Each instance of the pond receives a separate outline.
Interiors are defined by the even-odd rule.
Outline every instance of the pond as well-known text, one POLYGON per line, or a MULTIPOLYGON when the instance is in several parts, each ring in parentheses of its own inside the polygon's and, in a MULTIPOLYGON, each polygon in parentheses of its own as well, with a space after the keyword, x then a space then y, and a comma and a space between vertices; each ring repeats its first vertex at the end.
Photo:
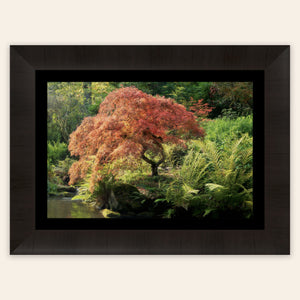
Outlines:
POLYGON ((103 218, 103 215, 99 212, 91 208, 84 204, 83 204, 81 200, 71 200, 71 198, 66 197, 62 198, 58 198, 50 197, 52 198, 48 198, 47 211, 47 217, 50 218, 103 218))

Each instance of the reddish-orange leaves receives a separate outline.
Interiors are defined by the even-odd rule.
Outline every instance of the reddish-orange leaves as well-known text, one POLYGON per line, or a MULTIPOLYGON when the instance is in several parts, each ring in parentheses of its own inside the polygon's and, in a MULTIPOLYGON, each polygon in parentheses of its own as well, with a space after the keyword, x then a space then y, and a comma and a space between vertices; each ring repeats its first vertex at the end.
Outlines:
MULTIPOLYGON (((197 117, 203 118, 207 116, 213 109, 213 107, 208 107, 210 106, 206 103, 203 103, 203 99, 200 99, 191 106, 190 109, 197 117)), ((195 101, 192 98, 190 99, 193 101, 195 101)))

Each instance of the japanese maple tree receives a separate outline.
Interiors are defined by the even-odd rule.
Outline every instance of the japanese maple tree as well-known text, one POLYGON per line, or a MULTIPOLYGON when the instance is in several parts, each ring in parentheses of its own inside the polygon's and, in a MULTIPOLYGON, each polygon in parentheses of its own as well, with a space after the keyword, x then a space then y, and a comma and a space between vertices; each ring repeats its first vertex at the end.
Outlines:
POLYGON ((158 175, 158 166, 165 160, 165 155, 162 143, 171 143, 185 145, 186 140, 192 136, 200 137, 204 136, 204 130, 200 128, 193 113, 186 110, 184 106, 176 103, 173 99, 158 96, 154 97, 143 92, 134 87, 118 88, 110 93, 100 105, 99 110, 97 115, 93 117, 86 117, 73 133, 70 136, 69 150, 72 156, 79 156, 79 160, 72 165, 69 171, 70 179, 70 184, 74 184, 78 180, 84 178, 89 171, 91 172, 91 190, 93 190, 95 183, 101 180, 101 169, 106 165, 120 158, 131 159, 142 159, 151 165, 152 175, 154 176, 158 175))

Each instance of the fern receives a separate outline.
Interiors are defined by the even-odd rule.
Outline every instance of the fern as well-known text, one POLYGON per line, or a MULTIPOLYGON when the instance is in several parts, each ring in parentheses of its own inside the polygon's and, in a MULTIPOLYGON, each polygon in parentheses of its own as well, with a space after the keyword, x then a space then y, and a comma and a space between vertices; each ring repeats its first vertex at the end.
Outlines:
POLYGON ((167 200, 173 203, 175 207, 191 208, 196 212, 198 217, 210 215, 222 211, 240 211, 242 215, 250 215, 253 208, 253 198, 252 179, 253 175, 252 166, 252 137, 246 134, 237 139, 228 138, 223 141, 222 145, 210 140, 206 140, 202 141, 198 140, 193 142, 190 146, 190 150, 184 159, 182 167, 177 178, 167 190, 167 200))

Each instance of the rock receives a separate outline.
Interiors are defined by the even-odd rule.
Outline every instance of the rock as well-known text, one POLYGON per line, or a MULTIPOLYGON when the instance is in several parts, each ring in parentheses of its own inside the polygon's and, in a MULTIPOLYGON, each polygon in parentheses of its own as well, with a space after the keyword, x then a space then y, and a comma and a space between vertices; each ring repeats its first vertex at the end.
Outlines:
POLYGON ((69 186, 58 185, 57 187, 57 191, 59 192, 63 192, 76 193, 76 188, 69 186))
POLYGON ((116 218, 120 217, 120 213, 112 211, 108 209, 105 209, 101 210, 101 212, 105 219, 106 218, 116 218))
POLYGON ((113 187, 109 200, 109 204, 112 209, 119 211, 131 211, 135 212, 140 210, 142 207, 141 201, 144 199, 144 196, 139 192, 137 188, 131 185, 127 184, 118 184, 113 187))
POLYGON ((67 175, 63 176, 62 181, 63 179, 63 183, 67 185, 69 183, 70 179, 68 173, 67 175))
POLYGON ((148 211, 144 211, 142 212, 137 214, 138 217, 141 218, 152 218, 153 217, 153 213, 148 211))
POLYGON ((75 194, 74 192, 67 192, 63 191, 61 192, 49 192, 48 194, 49 196, 62 197, 73 198, 75 194))
POLYGON ((105 193, 98 195, 96 201, 96 205, 102 209, 108 209, 119 212, 127 214, 131 212, 135 213, 142 211, 142 205, 141 203, 145 198, 139 191, 136 187, 128 184, 123 184, 119 183, 114 185, 110 189, 105 191, 105 193))
POLYGON ((65 197, 73 197, 74 196, 74 192, 62 192, 61 194, 65 197))

